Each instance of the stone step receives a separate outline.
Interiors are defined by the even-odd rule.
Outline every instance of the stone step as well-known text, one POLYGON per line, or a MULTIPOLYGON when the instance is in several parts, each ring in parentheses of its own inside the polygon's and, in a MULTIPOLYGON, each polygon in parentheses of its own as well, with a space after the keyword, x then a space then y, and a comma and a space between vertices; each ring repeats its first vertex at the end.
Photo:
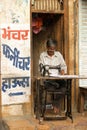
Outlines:
POLYGON ((75 117, 74 115, 74 120, 73 124, 70 118, 69 120, 69 118, 65 120, 49 121, 43 121, 43 124, 39 124, 39 121, 34 118, 31 117, 30 119, 13 119, 5 120, 5 121, 9 127, 10 129, 11 130, 87 130, 87 116, 81 116, 77 115, 75 117))

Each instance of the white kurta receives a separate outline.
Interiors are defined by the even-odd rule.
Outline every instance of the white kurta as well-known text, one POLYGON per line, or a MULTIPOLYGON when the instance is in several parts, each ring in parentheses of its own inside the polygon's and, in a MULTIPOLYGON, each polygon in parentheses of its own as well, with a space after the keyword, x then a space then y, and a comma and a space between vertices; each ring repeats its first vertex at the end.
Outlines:
MULTIPOLYGON (((42 52, 40 56, 39 63, 39 64, 42 63, 43 65, 56 66, 60 65, 62 71, 63 69, 66 74, 67 72, 67 67, 63 57, 60 52, 56 51, 55 51, 53 56, 52 57, 47 54, 47 52, 42 52)), ((49 72, 51 75, 58 75, 59 73, 58 69, 50 69, 49 72)))

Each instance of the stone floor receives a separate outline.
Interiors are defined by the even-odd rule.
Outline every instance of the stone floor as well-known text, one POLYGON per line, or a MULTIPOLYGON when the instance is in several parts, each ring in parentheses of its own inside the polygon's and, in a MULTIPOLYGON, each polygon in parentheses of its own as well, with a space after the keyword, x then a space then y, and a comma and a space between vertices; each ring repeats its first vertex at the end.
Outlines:
MULTIPOLYGON (((71 120, 71 119, 68 118, 65 120, 49 121, 43 121, 43 124, 39 124, 39 121, 37 120, 33 117, 13 117, 9 119, 4 119, 4 121, 7 125, 9 128, 9 130, 87 130, 87 114, 85 113, 81 114, 77 113, 74 113, 73 116, 73 121, 74 119, 73 124, 71 120)), ((1 129, 0 127, 0 130, 8 130, 8 128, 6 129, 1 129)))

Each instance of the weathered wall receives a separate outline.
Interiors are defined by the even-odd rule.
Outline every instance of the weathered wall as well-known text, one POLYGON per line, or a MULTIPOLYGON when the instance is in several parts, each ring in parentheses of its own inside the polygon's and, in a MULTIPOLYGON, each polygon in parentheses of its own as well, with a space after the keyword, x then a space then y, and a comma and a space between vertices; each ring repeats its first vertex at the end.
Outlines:
POLYGON ((2 117, 19 116, 28 115, 30 114, 31 116, 31 98, 30 79, 30 35, 30 0, 25 1, 23 0, 18 1, 16 0, 10 1, 12 0, 2 0, 4 1, 0 1, 0 43, 0 48, 1 56, 0 54, 1 60, 0 65, 1 63, 0 70, 0 75, 1 97, 1 101, 0 105, 1 109, 0 110, 2 114, 2 117))

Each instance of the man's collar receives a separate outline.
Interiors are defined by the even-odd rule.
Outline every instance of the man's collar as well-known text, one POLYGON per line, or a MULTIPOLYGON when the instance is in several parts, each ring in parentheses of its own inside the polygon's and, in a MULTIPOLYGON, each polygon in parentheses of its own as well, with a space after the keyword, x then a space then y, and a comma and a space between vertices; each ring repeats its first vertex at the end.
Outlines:
MULTIPOLYGON (((47 50, 45 54, 46 57, 50 57, 47 52, 47 50)), ((57 51, 55 51, 53 56, 57 57, 56 52, 57 51)))

